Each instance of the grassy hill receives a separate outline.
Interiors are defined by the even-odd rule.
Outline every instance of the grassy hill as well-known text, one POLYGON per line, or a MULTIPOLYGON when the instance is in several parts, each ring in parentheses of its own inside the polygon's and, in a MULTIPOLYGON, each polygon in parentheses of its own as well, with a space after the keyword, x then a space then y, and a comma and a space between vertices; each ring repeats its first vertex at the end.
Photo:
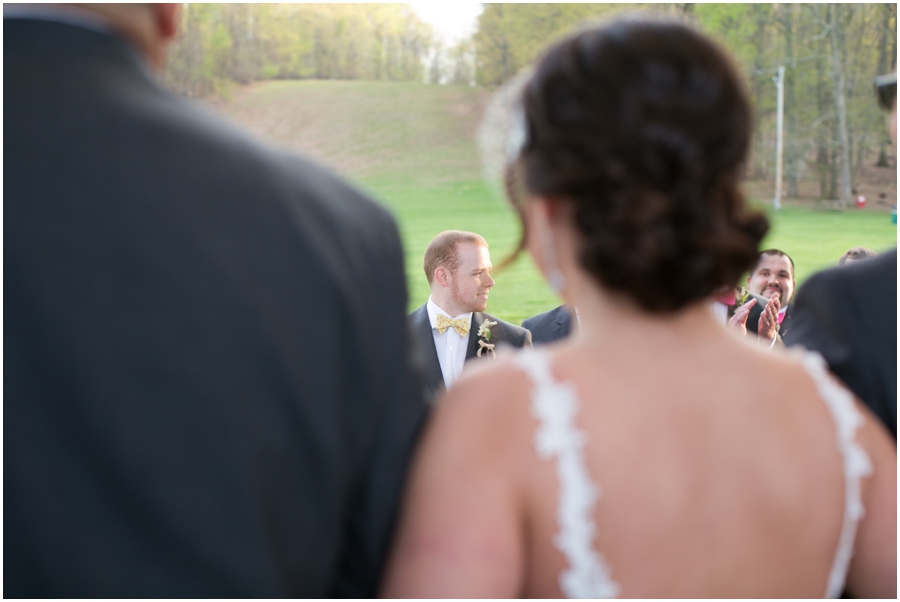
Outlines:
MULTIPOLYGON (((424 302, 429 293, 422 269, 422 255, 430 239, 442 229, 473 230, 487 237, 495 266, 515 247, 521 230, 513 213, 500 196, 483 181, 474 137, 488 94, 484 89, 461 86, 433 86, 411 83, 344 81, 278 81, 249 86, 218 108, 264 138, 323 163, 357 183, 388 206, 397 217, 404 241, 411 310, 424 302)), ((880 251, 896 245, 896 228, 886 213, 874 211, 819 212, 800 206, 790 206, 770 216, 773 227, 764 245, 783 249, 796 260, 798 281, 823 268, 833 265, 846 249, 860 244, 880 251)), ((497 283, 488 306, 490 312, 514 323, 560 304, 558 299, 542 279, 525 253, 514 264, 496 276, 497 283)))

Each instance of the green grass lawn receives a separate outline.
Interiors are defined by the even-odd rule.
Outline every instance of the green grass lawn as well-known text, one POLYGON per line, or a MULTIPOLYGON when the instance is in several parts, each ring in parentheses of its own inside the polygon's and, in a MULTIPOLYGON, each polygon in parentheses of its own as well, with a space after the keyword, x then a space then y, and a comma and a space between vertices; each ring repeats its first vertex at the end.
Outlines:
MULTIPOLYGON (((414 83, 345 81, 280 81, 249 87, 224 109, 226 113, 271 141, 331 166, 382 201, 396 216, 403 236, 411 311, 423 303, 430 292, 422 269, 422 254, 433 236, 446 229, 472 230, 481 234, 490 242, 492 262, 497 266, 515 247, 521 231, 512 209, 483 181, 474 137, 488 91, 466 86, 431 86, 414 83)), ((860 245, 879 251, 896 246, 897 231, 888 213, 851 209, 841 212, 821 212, 789 205, 776 214, 766 207, 773 227, 763 245, 782 249, 795 259, 798 284, 815 271, 834 265, 847 248, 860 245)), ((512 266, 494 276, 497 282, 489 302, 488 312, 514 323, 561 303, 539 274, 525 252, 512 266)))
MULTIPOLYGON (((423 251, 435 234, 447 229, 471 230, 482 234, 490 242, 492 262, 497 265, 516 247, 521 231, 514 211, 481 181, 470 181, 427 187, 418 182, 404 179, 372 179, 359 182, 391 209, 398 220, 404 241, 407 277, 410 291, 410 309, 415 309, 427 299, 429 291, 422 268, 423 251)), ((849 247, 861 245, 880 252, 897 245, 897 229, 888 213, 851 209, 841 212, 823 212, 788 206, 777 212, 766 207, 772 226, 762 248, 780 248, 795 260, 798 285, 814 272, 836 265, 839 258, 849 247)), ((488 311, 508 321, 518 324, 525 318, 557 306, 561 301, 544 281, 526 251, 509 267, 495 275, 496 285, 491 294, 488 311)))

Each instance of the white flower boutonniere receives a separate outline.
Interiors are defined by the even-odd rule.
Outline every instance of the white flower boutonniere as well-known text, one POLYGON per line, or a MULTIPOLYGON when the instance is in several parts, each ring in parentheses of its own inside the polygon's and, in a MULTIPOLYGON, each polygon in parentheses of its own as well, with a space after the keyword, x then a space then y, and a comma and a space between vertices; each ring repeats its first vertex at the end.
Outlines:
POLYGON ((476 353, 477 357, 481 357, 483 351, 487 350, 486 357, 493 359, 496 357, 494 349, 495 345, 488 343, 492 334, 490 328, 497 325, 497 321, 485 320, 479 328, 477 336, 485 340, 479 340, 478 343, 479 347, 476 353))

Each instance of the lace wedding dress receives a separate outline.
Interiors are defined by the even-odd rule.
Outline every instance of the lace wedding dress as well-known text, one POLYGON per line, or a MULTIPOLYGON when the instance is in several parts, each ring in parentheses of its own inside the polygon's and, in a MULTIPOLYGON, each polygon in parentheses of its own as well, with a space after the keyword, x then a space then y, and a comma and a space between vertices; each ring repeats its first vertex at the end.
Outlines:
MULTIPOLYGON (((558 576, 562 593, 568 598, 616 598, 621 590, 606 559, 594 546, 596 527, 594 519, 595 505, 603 491, 591 478, 584 457, 587 435, 575 424, 581 404, 571 383, 556 382, 551 374, 549 357, 542 349, 533 352, 518 354, 517 361, 533 382, 531 411, 540 423, 534 439, 537 455, 544 460, 554 460, 559 490, 557 512, 558 531, 552 541, 567 559, 568 567, 558 576)), ((864 513, 860 491, 860 479, 872 471, 867 453, 855 442, 855 432, 864 421, 853 402, 851 394, 828 375, 824 360, 817 353, 794 350, 800 356, 802 364, 814 382, 836 425, 837 445, 842 457, 845 480, 845 503, 842 531, 825 592, 827 597, 839 597, 842 591, 852 552, 857 523, 864 513)))

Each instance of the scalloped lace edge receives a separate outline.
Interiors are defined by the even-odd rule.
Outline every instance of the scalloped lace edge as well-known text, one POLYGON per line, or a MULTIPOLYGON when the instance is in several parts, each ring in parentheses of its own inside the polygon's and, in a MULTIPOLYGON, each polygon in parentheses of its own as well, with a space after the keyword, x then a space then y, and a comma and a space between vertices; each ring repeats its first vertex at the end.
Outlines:
POLYGON ((580 409, 579 401, 572 385, 568 383, 556 383, 551 375, 549 357, 543 352, 537 350, 529 354, 518 354, 518 363, 532 379, 534 386, 532 393, 531 412, 540 423, 534 438, 536 453, 543 460, 554 459, 559 486, 557 517, 559 529, 554 538, 554 544, 564 555, 569 565, 559 576, 560 589, 567 598, 611 598, 619 596, 620 586, 611 578, 611 570, 601 553, 594 548, 593 544, 597 530, 593 515, 596 502, 601 495, 601 489, 591 478, 584 459, 583 449, 587 442, 586 432, 578 428, 575 421, 580 409))
POLYGON ((864 418, 855 406, 852 394, 828 373, 826 361, 817 352, 802 350, 800 359, 803 366, 816 385, 820 396, 830 412, 836 427, 836 443, 843 460, 845 487, 845 500, 842 529, 827 585, 826 598, 837 598, 841 595, 852 555, 858 521, 864 516, 865 512, 861 497, 861 478, 872 474, 873 468, 868 453, 855 441, 855 432, 864 424, 864 418))

